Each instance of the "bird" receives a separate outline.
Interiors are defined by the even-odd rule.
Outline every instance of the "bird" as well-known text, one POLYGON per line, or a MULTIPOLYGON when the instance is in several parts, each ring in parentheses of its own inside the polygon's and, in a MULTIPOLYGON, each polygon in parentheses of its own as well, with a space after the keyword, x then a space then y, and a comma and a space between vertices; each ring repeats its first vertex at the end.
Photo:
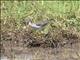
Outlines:
POLYGON ((27 19, 26 21, 26 25, 27 24, 33 28, 36 29, 40 29, 48 24, 48 19, 45 19, 45 20, 34 23, 33 23, 31 19, 27 19))

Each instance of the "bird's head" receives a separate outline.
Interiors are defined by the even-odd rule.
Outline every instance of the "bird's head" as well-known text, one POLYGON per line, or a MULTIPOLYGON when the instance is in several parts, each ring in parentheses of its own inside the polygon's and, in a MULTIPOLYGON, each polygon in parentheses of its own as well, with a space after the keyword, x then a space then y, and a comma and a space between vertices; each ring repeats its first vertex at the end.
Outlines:
POLYGON ((26 25, 30 25, 28 24, 32 23, 32 20, 29 18, 25 19, 24 19, 23 23, 26 25))

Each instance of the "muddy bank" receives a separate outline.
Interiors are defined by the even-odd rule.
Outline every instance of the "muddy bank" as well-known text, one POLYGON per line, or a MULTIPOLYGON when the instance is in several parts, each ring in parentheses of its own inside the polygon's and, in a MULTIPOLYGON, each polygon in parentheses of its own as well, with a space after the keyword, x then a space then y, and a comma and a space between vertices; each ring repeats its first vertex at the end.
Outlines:
POLYGON ((78 32, 67 30, 57 30, 51 31, 47 34, 46 35, 44 34, 33 33, 32 31, 22 30, 16 30, 14 31, 8 31, 2 32, 2 37, 1 44, 0 48, 1 46, 1 55, 2 55, 6 56, 12 60, 12 59, 14 60, 18 59, 17 60, 23 59, 22 60, 24 59, 25 60, 54 60, 52 59, 57 60, 79 60, 80 56, 80 33, 78 32))
MULTIPOLYGON (((10 59, 8 56, 8 60, 79 60, 80 58, 80 43, 76 43, 78 44, 75 44, 70 47, 69 45, 69 47, 57 48, 52 49, 54 48, 43 48, 39 47, 29 48, 23 48, 21 49, 23 50, 19 49, 19 47, 15 47, 13 48, 13 52, 9 52, 12 53, 12 57, 10 59)), ((20 48, 21 48, 21 47, 20 46, 20 48)))

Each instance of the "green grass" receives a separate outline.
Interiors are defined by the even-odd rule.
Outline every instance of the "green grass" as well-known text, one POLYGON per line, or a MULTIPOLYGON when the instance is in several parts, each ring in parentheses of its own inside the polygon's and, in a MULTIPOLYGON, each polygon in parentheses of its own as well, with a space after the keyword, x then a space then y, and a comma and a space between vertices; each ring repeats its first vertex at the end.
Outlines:
POLYGON ((40 20, 48 18, 50 18, 54 19, 54 22, 45 28, 43 32, 50 31, 48 30, 56 28, 63 29, 69 29, 71 27, 77 29, 77 31, 80 31, 80 1, 1 1, 1 18, 3 22, 2 25, 6 24, 5 23, 9 24, 8 20, 9 21, 14 21, 15 19, 17 30, 17 28, 21 28, 21 26, 20 21, 24 18, 29 17, 33 17, 33 20, 34 22, 40 20))

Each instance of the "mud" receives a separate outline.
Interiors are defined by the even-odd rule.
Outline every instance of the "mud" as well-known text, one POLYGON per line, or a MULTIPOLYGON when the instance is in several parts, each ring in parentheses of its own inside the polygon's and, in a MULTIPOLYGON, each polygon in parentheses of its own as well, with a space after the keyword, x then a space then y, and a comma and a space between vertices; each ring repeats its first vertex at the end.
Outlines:
POLYGON ((4 59, 15 60, 79 60, 80 58, 80 34, 79 32, 75 32, 68 30, 69 31, 65 30, 56 30, 52 31, 45 35, 46 34, 41 34, 31 32, 33 31, 22 30, 17 30, 13 31, 10 31, 2 32, 1 39, 0 48, 1 46, 1 57, 2 55, 1 59, 4 60, 4 59))

